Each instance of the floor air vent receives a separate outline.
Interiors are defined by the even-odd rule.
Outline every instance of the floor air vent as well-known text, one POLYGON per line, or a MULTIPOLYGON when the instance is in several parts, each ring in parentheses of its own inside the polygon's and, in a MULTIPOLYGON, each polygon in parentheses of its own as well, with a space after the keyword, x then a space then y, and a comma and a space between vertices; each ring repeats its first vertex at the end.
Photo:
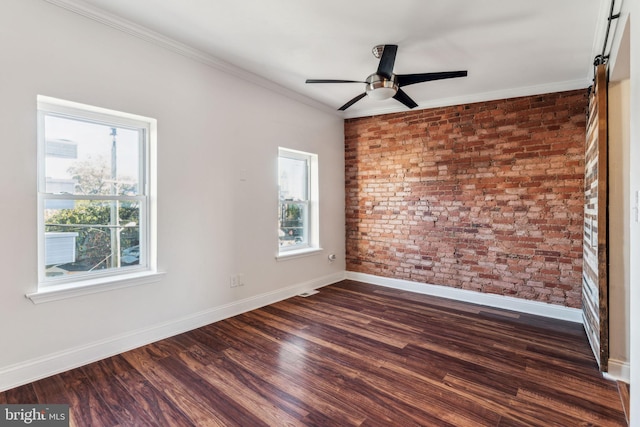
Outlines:
POLYGON ((309 290, 311 291, 306 291, 298 295, 298 296, 303 297, 308 297, 316 294, 320 292, 316 290, 309 290))

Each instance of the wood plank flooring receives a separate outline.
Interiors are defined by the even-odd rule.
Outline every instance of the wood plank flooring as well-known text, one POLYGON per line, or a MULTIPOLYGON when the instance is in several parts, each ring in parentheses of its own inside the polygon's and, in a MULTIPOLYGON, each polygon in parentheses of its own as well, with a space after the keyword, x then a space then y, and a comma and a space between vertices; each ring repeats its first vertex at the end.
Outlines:
POLYGON ((617 386, 618 384, 618 389, 621 400, 622 405, 627 423, 629 423, 630 407, 630 389, 629 384, 618 380, 617 386))
POLYGON ((305 298, 296 297, 67 372, 1 393, 0 403, 70 403, 72 426, 348 426, 626 426, 625 418, 616 383, 601 378, 581 325, 389 289, 351 281, 344 281, 321 289, 318 294, 305 298))

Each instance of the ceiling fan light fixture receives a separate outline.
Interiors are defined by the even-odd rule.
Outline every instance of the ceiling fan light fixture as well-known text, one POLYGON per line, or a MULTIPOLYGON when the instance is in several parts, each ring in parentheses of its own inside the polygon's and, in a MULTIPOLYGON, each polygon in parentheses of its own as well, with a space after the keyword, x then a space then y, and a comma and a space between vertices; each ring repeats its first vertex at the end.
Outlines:
POLYGON ((424 73, 402 74, 397 75, 393 73, 398 46, 393 44, 387 45, 378 45, 374 47, 372 51, 375 57, 379 59, 377 71, 367 77, 366 81, 326 79, 307 79, 305 83, 366 83, 365 92, 359 94, 343 105, 337 110, 344 111, 360 100, 367 96, 375 100, 384 100, 393 98, 410 109, 418 107, 418 105, 401 87, 430 81, 454 78, 467 76, 467 71, 438 72, 424 73))
POLYGON ((396 95, 397 89, 389 87, 383 87, 373 90, 367 90, 367 95, 371 98, 375 100, 383 100, 391 98, 396 95))
POLYGON ((382 76, 376 74, 372 74, 367 78, 366 83, 367 83, 365 91, 368 96, 375 100, 383 100, 391 98, 396 95, 398 89, 398 85, 396 81, 395 75, 392 75, 392 79, 387 79, 382 76))

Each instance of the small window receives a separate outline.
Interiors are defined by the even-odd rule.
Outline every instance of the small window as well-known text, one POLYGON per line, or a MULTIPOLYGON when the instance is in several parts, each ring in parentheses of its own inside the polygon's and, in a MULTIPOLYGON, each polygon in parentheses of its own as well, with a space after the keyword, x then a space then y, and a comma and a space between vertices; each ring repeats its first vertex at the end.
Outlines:
POLYGON ((39 279, 40 287, 145 271, 151 269, 149 169, 150 130, 155 121, 127 114, 38 96, 38 195, 39 247, 39 279))
POLYGON ((317 155, 303 152, 280 148, 278 165, 279 193, 278 219, 279 223, 279 254, 298 250, 318 247, 317 236, 318 225, 317 186, 317 155))

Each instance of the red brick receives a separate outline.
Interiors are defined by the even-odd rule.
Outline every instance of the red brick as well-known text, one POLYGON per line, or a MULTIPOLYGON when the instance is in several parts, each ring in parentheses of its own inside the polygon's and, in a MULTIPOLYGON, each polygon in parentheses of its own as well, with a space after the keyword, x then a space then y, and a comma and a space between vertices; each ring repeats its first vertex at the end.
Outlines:
POLYGON ((586 96, 584 90, 575 91, 345 120, 345 158, 347 249, 347 270, 497 294, 580 308, 581 292, 583 189, 586 96))

